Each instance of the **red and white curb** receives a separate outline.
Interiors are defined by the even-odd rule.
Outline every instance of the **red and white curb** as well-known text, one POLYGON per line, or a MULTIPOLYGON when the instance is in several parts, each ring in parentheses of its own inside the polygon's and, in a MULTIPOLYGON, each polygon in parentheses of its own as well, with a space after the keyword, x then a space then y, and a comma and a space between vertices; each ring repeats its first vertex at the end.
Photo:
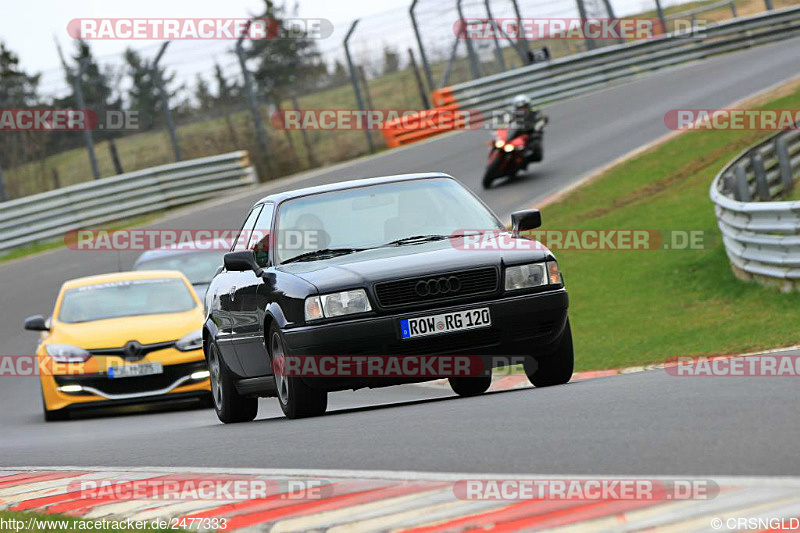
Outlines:
MULTIPOLYGON (((719 494, 708 500, 545 500, 497 501, 458 499, 454 492, 455 481, 467 479, 509 479, 510 475, 443 474, 408 472, 348 471, 140 468, 18 468, 0 470, 0 509, 65 515, 92 520, 169 520, 175 518, 226 518, 228 531, 260 531, 283 532, 306 531, 398 531, 418 533, 432 531, 527 531, 548 529, 562 532, 599 531, 651 531, 676 532, 726 530, 740 518, 789 521, 800 516, 800 479, 719 477, 712 480, 720 486, 719 494), (259 499, 170 501, 146 500, 123 501, 89 497, 75 489, 76 481, 117 483, 134 480, 164 481, 227 480, 232 478, 275 481, 323 479, 334 487, 323 499, 286 499, 277 495, 259 499), (721 520, 722 527, 714 529, 714 519, 721 520)), ((561 476, 512 476, 516 479, 637 479, 637 476, 611 477, 561 476)), ((661 477, 664 482, 677 478, 661 477)))

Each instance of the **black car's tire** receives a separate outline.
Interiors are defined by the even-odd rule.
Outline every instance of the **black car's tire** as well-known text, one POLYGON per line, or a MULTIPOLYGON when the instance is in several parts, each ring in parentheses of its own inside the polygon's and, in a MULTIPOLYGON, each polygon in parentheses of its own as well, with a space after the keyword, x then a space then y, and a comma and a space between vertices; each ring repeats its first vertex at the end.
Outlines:
POLYGON ((224 423, 235 423, 252 421, 256 417, 258 410, 258 399, 243 397, 237 392, 233 375, 221 355, 215 341, 211 340, 206 353, 209 371, 211 375, 212 401, 219 420, 224 423))
POLYGON ((570 324, 568 319, 564 331, 552 353, 542 356, 526 357, 523 367, 528 378, 535 387, 544 387, 568 383, 572 376, 574 367, 574 358, 573 345, 570 324))
MULTIPOLYGON (((327 392, 318 390, 310 387, 303 381, 302 377, 281 375, 281 370, 286 366, 279 362, 272 365, 275 370, 275 382, 278 393, 278 400, 281 408, 287 418, 294 419, 324 415, 327 408, 327 392)), ((285 356, 284 341, 277 326, 274 324, 270 327, 268 343, 270 357, 273 362, 285 356)))
POLYGON ((498 156, 491 162, 487 168, 482 181, 482 185, 484 189, 489 189, 493 181, 501 177, 500 169, 503 163, 503 157, 498 156))
POLYGON ((491 384, 492 376, 467 377, 454 377, 448 378, 452 390, 457 394, 462 397, 476 396, 482 394, 488 390, 491 384))

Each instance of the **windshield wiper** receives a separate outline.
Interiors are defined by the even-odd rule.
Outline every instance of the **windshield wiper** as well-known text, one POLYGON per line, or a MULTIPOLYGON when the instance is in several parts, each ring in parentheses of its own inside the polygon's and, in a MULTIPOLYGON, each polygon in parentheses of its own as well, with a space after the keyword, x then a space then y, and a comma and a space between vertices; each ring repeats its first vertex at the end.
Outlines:
POLYGON ((293 262, 320 259, 328 257, 334 257, 340 255, 344 255, 357 252, 364 251, 364 248, 328 248, 307 252, 288 259, 283 261, 282 264, 293 262))
POLYGON ((442 240, 450 238, 450 235, 445 235, 432 234, 428 235, 418 235, 407 237, 389 242, 382 246, 400 246, 408 244, 414 244, 418 243, 442 240))

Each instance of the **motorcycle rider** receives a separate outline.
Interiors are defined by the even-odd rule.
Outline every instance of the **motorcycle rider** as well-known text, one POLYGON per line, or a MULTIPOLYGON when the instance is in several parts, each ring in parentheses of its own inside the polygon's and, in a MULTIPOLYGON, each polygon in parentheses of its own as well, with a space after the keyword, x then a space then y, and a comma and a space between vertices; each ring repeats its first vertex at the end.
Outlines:
POLYGON ((542 119, 546 125, 548 118, 537 109, 532 107, 528 96, 524 94, 520 94, 515 96, 512 102, 512 120, 510 125, 513 129, 511 133, 510 138, 525 134, 529 134, 526 146, 526 151, 530 153, 530 160, 535 161, 541 161, 543 157, 543 150, 542 133, 541 128, 537 130, 536 125, 542 119))

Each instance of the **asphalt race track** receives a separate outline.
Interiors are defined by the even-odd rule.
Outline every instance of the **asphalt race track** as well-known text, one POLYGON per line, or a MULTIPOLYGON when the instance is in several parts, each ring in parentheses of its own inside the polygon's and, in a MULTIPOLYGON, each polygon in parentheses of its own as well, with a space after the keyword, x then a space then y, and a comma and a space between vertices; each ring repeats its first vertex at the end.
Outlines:
MULTIPOLYGON (((93 417, 49 425, 42 421, 38 379, 0 377, 0 461, 3 465, 170 466, 355 469, 557 474, 760 475, 798 475, 800 470, 791 446, 800 436, 795 420, 800 391, 791 378, 681 379, 656 371, 597 379, 549 389, 529 389, 492 393, 476 398, 458 399, 447 389, 413 386, 332 394, 328 416, 294 422, 283 419, 275 399, 262 400, 259 418, 252 424, 222 426, 211 410, 189 409, 93 417)), ((156 224, 164 228, 238 228, 247 208, 267 191, 375 175, 422 171, 443 171, 452 174, 481 195, 501 217, 538 201, 574 182, 587 172, 667 133, 662 117, 669 108, 721 108, 800 72, 799 40, 792 40, 667 70, 587 96, 549 106, 545 163, 530 167, 529 175, 484 193, 479 184, 485 161, 488 130, 446 136, 424 144, 347 164, 201 209, 195 208, 156 224)), ((4 355, 32 354, 36 336, 22 329, 23 318, 32 314, 48 314, 61 283, 71 278, 129 267, 137 254, 56 251, 0 265, 0 341, 4 355)))

